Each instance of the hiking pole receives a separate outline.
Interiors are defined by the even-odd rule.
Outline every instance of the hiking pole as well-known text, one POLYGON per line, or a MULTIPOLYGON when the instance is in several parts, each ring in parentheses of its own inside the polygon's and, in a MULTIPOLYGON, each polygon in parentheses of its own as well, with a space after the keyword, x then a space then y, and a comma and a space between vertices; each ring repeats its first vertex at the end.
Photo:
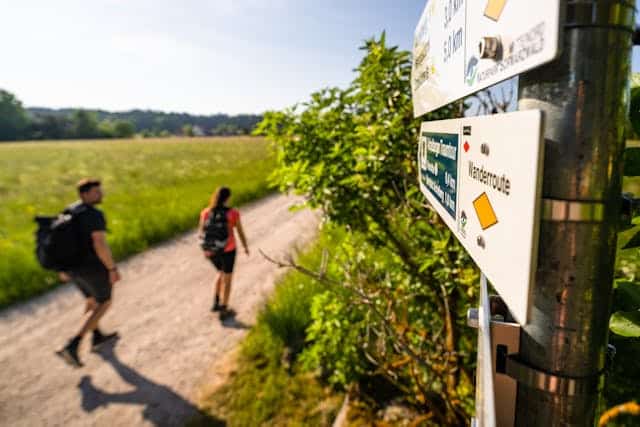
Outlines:
POLYGON ((557 60, 520 76, 518 102, 519 110, 539 109, 544 112, 545 155, 542 197, 542 211, 537 272, 531 295, 530 322, 521 328, 519 361, 524 368, 517 385, 516 426, 592 426, 596 413, 605 360, 616 248, 616 237, 621 205, 622 157, 625 142, 624 133, 629 101, 628 93, 635 5, 631 0, 568 0, 562 4, 565 15, 563 51, 557 60))

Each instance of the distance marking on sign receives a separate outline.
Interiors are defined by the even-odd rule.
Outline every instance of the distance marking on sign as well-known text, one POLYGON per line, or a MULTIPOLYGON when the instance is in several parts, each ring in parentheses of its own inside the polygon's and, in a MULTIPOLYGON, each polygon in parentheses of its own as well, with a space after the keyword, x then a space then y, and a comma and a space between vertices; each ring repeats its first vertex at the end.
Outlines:
POLYGON ((414 34, 411 80, 414 114, 417 117, 471 94, 557 58, 560 52, 560 18, 561 0, 458 0, 427 0, 414 34))

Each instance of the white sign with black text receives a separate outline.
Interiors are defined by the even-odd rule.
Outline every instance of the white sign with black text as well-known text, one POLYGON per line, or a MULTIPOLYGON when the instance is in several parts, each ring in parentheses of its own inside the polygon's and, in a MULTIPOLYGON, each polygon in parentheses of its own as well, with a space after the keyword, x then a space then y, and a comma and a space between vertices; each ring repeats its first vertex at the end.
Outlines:
POLYGON ((430 202, 504 300, 519 323, 527 323, 529 291, 536 267, 543 146, 541 139, 541 113, 538 109, 497 115, 437 121, 423 122, 420 130, 418 156, 420 188, 430 202))
POLYGON ((420 116, 456 100, 557 58, 560 52, 560 0, 434 0, 428 0, 415 32, 413 50, 412 87, 415 117, 420 116))

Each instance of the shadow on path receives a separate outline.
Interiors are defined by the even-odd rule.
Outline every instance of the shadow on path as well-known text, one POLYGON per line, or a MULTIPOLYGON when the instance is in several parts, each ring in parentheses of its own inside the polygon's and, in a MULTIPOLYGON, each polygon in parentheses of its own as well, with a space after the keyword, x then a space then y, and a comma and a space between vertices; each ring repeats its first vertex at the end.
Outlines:
POLYGON ((90 376, 83 376, 78 386, 82 395, 81 408, 86 412, 91 412, 101 407, 105 407, 111 404, 127 404, 144 406, 142 413, 143 418, 157 426, 167 426, 182 425, 191 418, 196 417, 205 421, 207 425, 215 427, 223 427, 227 425, 225 421, 203 413, 194 405, 176 393, 169 387, 155 383, 120 361, 114 351, 118 340, 113 340, 103 344, 97 354, 113 367, 123 380, 136 388, 132 391, 115 393, 105 392, 94 386, 90 376))
POLYGON ((251 327, 252 326, 248 325, 241 321, 237 320, 235 312, 231 312, 225 319, 221 321, 222 326, 226 328, 235 329, 250 329, 251 327))

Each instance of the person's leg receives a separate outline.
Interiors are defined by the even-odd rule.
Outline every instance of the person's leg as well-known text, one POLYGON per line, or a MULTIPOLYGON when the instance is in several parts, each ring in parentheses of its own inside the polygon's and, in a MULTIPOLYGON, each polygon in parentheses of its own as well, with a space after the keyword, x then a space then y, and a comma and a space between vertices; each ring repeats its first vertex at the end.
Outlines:
POLYGON ((214 305, 213 303, 212 311, 216 311, 220 310, 220 296, 222 288, 222 273, 220 272, 217 277, 215 282, 214 289, 215 287, 214 305))
POLYGON ((102 334, 98 328, 98 323, 107 311, 111 304, 111 300, 112 288, 107 269, 99 269, 85 270, 73 274, 73 278, 87 298, 86 307, 90 311, 90 315, 85 321, 76 336, 72 338, 64 348, 57 353, 69 363, 75 366, 83 366, 78 355, 78 349, 83 336, 93 330, 92 346, 94 349, 102 343, 117 336, 117 333, 107 334, 102 334))
POLYGON ((85 310, 85 314, 90 312, 96 309, 97 305, 97 303, 94 297, 90 296, 89 295, 86 299, 85 310))
POLYGON ((102 335, 97 328, 98 322, 100 319, 106 312, 111 304, 111 300, 107 300, 96 305, 88 319, 84 323, 77 335, 71 339, 63 349, 56 353, 68 363, 74 366, 79 367, 83 366, 78 354, 79 346, 84 335, 89 331, 93 331, 93 347, 96 347, 96 340, 100 340, 98 344, 116 336, 118 334, 111 334, 107 336, 102 335))
POLYGON ((223 270, 222 268, 223 275, 222 279, 224 287, 223 307, 227 307, 229 302, 231 289, 232 277, 235 263, 236 251, 234 250, 227 252, 223 253, 222 264, 223 270))
POLYGON ((216 298, 217 297, 219 297, 222 291, 222 284, 223 280, 222 279, 223 273, 221 272, 219 272, 216 280, 215 291, 216 298))
POLYGON ((229 302, 231 289, 232 277, 233 273, 221 273, 222 279, 224 286, 223 303, 221 304, 225 307, 227 307, 229 302))
POLYGON ((81 338, 87 333, 96 330, 98 327, 98 322, 104 315, 111 305, 111 299, 98 303, 96 307, 92 312, 81 328, 77 336, 81 338))

